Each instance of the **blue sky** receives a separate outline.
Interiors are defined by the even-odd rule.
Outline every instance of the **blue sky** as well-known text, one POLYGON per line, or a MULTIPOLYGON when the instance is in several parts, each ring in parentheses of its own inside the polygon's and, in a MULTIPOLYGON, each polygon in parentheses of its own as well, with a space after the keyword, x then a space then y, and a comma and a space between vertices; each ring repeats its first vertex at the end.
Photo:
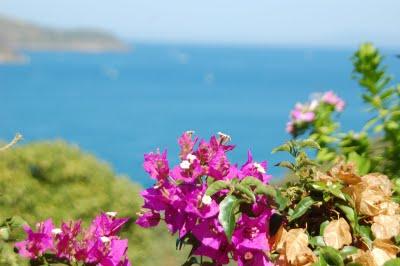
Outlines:
POLYGON ((381 46, 400 48, 400 0, 250 0, 139 0, 0 0, 0 13, 26 19, 48 25, 67 27, 90 27, 103 28, 114 32, 123 38, 134 41, 212 43, 272 45, 303 46, 354 46, 361 42, 369 40, 381 46))

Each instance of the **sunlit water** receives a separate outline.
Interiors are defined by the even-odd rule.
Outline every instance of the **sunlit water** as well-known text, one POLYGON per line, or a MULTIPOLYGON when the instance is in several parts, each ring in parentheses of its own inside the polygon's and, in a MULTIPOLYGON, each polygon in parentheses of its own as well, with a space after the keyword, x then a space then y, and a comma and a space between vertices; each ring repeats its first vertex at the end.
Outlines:
MULTIPOLYGON (((141 167, 144 152, 167 148, 172 162, 176 162, 178 149, 175 140, 185 130, 195 130, 200 136, 208 138, 210 134, 220 131, 230 134, 238 147, 231 155, 232 160, 242 163, 246 161, 247 150, 251 149, 256 160, 269 160, 270 172, 277 176, 282 176, 284 172, 271 166, 283 157, 271 154, 271 149, 290 137, 284 132, 289 111, 297 101, 307 100, 309 94, 318 91, 334 90, 350 104, 341 118, 345 129, 359 129, 368 116, 361 112, 364 108, 359 95, 361 91, 351 77, 352 68, 350 61, 352 50, 297 49, 236 47, 217 47, 174 45, 135 45, 132 52, 125 54, 93 54, 42 52, 29 54, 31 61, 28 65, 0 66, 0 139, 10 139, 15 132, 22 132, 25 142, 61 138, 78 145, 112 164, 118 173, 128 174, 132 179, 145 185, 151 184, 141 167)), ((400 60, 395 57, 393 52, 388 51, 386 61, 391 72, 399 76, 400 60)))

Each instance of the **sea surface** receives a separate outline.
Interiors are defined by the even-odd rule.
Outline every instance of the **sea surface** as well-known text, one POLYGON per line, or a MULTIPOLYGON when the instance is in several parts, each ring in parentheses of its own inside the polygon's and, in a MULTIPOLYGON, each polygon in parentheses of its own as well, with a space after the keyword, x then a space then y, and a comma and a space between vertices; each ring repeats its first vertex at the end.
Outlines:
MULTIPOLYGON (((220 131, 230 134, 237 147, 231 154, 231 159, 240 164, 246 161, 248 148, 252 151, 256 161, 268 160, 270 166, 268 171, 278 178, 285 172, 273 166, 283 156, 271 154, 272 148, 289 139, 285 129, 289 111, 297 101, 306 101, 311 93, 334 90, 349 104, 340 118, 345 130, 359 129, 368 118, 360 96, 361 90, 351 78, 352 72, 351 60, 353 49, 288 48, 175 45, 136 44, 130 53, 83 54, 79 53, 49 52, 28 53, 31 63, 24 65, 0 65, 0 139, 11 139, 16 131, 24 134, 24 142, 52 139, 63 139, 79 146, 111 164, 118 173, 127 175, 133 180, 145 185, 152 184, 142 169, 143 153, 158 149, 168 149, 171 164, 177 162, 177 138, 183 131, 194 130, 201 138, 208 138, 212 134, 220 131)), ((400 78, 400 62, 391 51, 384 51, 390 72, 400 78)))

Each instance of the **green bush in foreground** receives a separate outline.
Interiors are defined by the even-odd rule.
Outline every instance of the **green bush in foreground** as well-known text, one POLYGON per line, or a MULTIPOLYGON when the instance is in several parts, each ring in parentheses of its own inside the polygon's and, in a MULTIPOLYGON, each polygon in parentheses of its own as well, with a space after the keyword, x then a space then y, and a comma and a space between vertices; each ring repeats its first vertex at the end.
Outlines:
MULTIPOLYGON (((128 225, 124 229, 123 236, 129 239, 129 256, 134 265, 177 265, 173 245, 164 245, 164 243, 172 243, 169 236, 159 230, 155 232, 145 231, 133 224, 142 203, 139 194, 140 187, 134 184, 124 177, 116 176, 108 165, 100 161, 93 156, 83 152, 78 147, 69 145, 62 141, 34 143, 13 148, 0 153, 0 219, 18 215, 32 225, 51 216, 56 223, 71 219, 82 219, 86 224, 101 211, 116 211, 120 217, 132 217, 128 225)), ((8 248, 3 248, 0 265, 21 265, 22 261, 17 263, 10 244, 8 248)))

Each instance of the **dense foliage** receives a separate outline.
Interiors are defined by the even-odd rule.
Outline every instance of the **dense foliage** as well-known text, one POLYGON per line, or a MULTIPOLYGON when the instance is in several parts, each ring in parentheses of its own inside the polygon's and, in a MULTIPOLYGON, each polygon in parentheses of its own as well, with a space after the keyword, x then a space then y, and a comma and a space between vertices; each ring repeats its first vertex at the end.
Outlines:
POLYGON ((297 104, 291 115, 291 120, 288 124, 287 130, 294 138, 303 137, 309 137, 319 143, 321 147, 317 154, 317 161, 327 163, 331 162, 338 156, 344 155, 347 159, 354 152, 361 156, 368 163, 370 171, 378 171, 386 174, 392 178, 400 177, 400 84, 394 83, 392 77, 386 72, 386 68, 382 64, 383 56, 370 42, 362 45, 352 58, 354 68, 353 77, 363 89, 362 97, 371 116, 363 128, 358 131, 342 132, 337 120, 339 112, 343 112, 344 101, 330 91, 319 97, 314 97, 309 103, 297 104))

